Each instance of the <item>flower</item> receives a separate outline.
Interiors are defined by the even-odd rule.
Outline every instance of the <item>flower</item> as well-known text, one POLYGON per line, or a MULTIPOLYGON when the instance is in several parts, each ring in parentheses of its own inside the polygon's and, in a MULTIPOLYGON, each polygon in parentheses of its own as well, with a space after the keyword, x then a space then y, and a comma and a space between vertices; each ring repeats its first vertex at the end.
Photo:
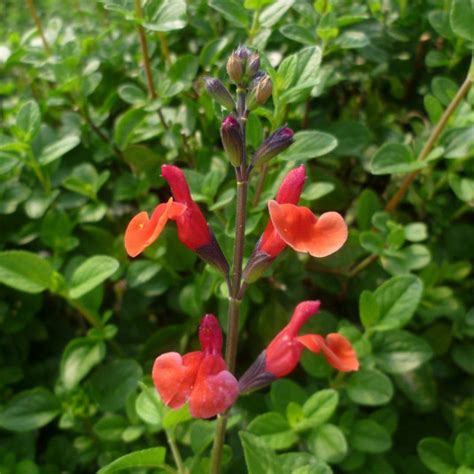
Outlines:
POLYGON ((244 271, 244 279, 249 283, 257 280, 287 245, 299 252, 308 253, 314 257, 324 257, 330 255, 340 249, 347 239, 348 233, 347 226, 342 216, 336 212, 327 212, 318 217, 309 209, 303 206, 297 206, 306 177, 304 166, 302 165, 288 172, 281 184, 275 200, 271 200, 268 204, 270 219, 244 271))
POLYGON ((296 368, 305 347, 315 353, 323 353, 330 365, 341 371, 356 371, 359 367, 357 356, 350 342, 340 334, 332 333, 325 337, 315 334, 309 334, 298 337, 298 332, 307 320, 319 310, 320 301, 305 301, 297 305, 289 322, 275 337, 239 381, 240 392, 245 392, 258 388, 290 373, 296 368))
POLYGON ((150 220, 146 212, 141 212, 131 219, 125 233, 125 247, 129 256, 134 257, 141 253, 146 248, 158 239, 168 220, 172 219, 176 222, 178 230, 178 236, 182 243, 195 252, 204 260, 217 268, 225 274, 228 274, 228 263, 206 221, 205 217, 197 204, 193 200, 184 173, 178 167, 171 165, 163 165, 161 168, 163 176, 170 186, 173 196, 166 204, 159 204, 155 209, 150 220))
POLYGON ((175 352, 166 353, 156 358, 152 372, 152 377, 156 388, 164 404, 173 409, 178 409, 188 401, 191 415, 196 418, 209 418, 225 411, 235 402, 239 392, 237 379, 227 370, 226 364, 222 356, 222 334, 217 318, 211 314, 207 314, 202 318, 199 328, 199 339, 202 350, 188 353, 183 356, 175 352))
POLYGON ((260 146, 253 157, 252 162, 255 166, 261 166, 280 153, 289 147, 293 142, 293 138, 294 134, 293 130, 287 127, 281 127, 266 139, 260 146))
MULTIPOLYGON (((271 264, 276 257, 281 253, 286 246, 286 244, 275 229, 270 219, 254 251, 247 264, 243 274, 245 280, 250 283, 258 279, 271 264)), ((276 201, 282 204, 286 203, 297 204, 299 200, 306 178, 305 166, 301 165, 289 172, 284 178, 278 190, 276 197, 276 201)))

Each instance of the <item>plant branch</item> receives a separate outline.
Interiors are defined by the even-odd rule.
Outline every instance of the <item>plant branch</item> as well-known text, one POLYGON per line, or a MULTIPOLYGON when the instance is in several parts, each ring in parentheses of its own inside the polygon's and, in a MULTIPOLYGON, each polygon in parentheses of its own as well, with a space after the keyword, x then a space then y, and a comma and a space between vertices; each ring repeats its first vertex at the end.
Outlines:
MULTIPOLYGON (((238 120, 241 128, 244 154, 240 168, 236 168, 237 184, 237 195, 233 269, 229 299, 228 322, 225 357, 229 372, 234 372, 237 352, 239 321, 240 316, 242 268, 245 239, 246 215, 248 180, 248 174, 246 168, 246 127, 247 113, 245 105, 246 98, 244 89, 239 87, 237 91, 237 106, 238 120)), ((219 474, 228 415, 228 411, 218 417, 211 457, 211 464, 210 473, 219 474)))
MULTIPOLYGON (((153 80, 153 78, 149 56, 148 43, 146 38, 145 31, 141 23, 137 23, 137 27, 143 59, 143 63, 147 84, 149 94, 152 100, 158 99, 158 97, 153 80)), ((134 0, 135 10, 135 14, 138 20, 141 21, 143 20, 143 11, 141 3, 141 0, 134 0)), ((159 107, 157 111, 160 121, 165 129, 169 128, 159 107)))
MULTIPOLYGON (((470 70, 465 80, 458 90, 455 96, 442 115, 439 121, 431 133, 428 139, 417 157, 417 161, 424 161, 429 155, 450 118, 462 100, 468 92, 472 84, 474 77, 470 70)), ((405 177, 397 192, 393 195, 387 203, 384 209, 390 213, 394 212, 406 194, 420 172, 420 170, 415 170, 405 177)), ((378 255, 373 254, 368 256, 354 267, 348 274, 349 278, 353 277, 368 266, 378 258, 378 255)))
POLYGON ((27 0, 27 6, 30 12, 30 14, 35 24, 38 34, 39 34, 43 44, 43 46, 47 54, 50 55, 53 53, 48 42, 46 39, 43 28, 42 29, 42 24, 34 4, 32 0, 27 0))
POLYGON ((177 468, 178 474, 186 474, 189 472, 188 471, 185 466, 179 450, 179 448, 174 437, 167 431, 166 432, 167 440, 170 447, 171 452, 177 468))

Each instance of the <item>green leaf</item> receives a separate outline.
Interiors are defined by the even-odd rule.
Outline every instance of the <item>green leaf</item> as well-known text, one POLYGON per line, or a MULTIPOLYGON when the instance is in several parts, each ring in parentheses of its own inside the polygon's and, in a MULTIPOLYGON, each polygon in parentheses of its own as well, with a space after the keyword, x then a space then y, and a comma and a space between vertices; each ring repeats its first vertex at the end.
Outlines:
POLYGON ((316 38, 313 32, 309 29, 297 24, 287 24, 280 28, 280 33, 286 37, 294 41, 304 44, 310 45, 314 45, 316 41, 316 38))
POLYGON ((136 390, 138 383, 142 376, 142 370, 139 364, 135 360, 129 359, 120 360, 116 359, 101 367, 94 372, 90 380, 91 391, 94 398, 99 404, 103 410, 113 411, 123 407, 129 395, 136 390))
POLYGON ((330 419, 336 410, 339 400, 339 393, 333 389, 323 389, 312 395, 303 405, 303 413, 306 418, 296 425, 297 430, 303 430, 316 427, 324 423, 330 419))
POLYGON ((0 282, 15 289, 28 293, 39 293, 51 287, 53 274, 54 270, 48 261, 31 252, 25 251, 6 251, 0 253, 0 282))
POLYGON ((187 21, 186 14, 186 0, 164 0, 160 2, 151 2, 150 6, 146 9, 147 16, 151 19, 142 25, 149 30, 163 32, 172 31, 182 29, 186 26, 187 21), (151 11, 157 3, 158 7, 155 11, 151 11))
POLYGON ((47 424, 55 418, 61 412, 61 407, 57 398, 47 389, 41 387, 37 387, 33 389, 21 392, 8 401, 0 410, 0 426, 5 429, 13 431, 30 431, 41 427, 47 424))
POLYGON ((130 104, 133 105, 146 102, 147 98, 146 93, 139 87, 133 84, 124 84, 119 87, 117 92, 121 99, 130 104))
POLYGON ((380 333, 375 334, 373 340, 373 352, 377 365, 385 372, 395 374, 410 371, 417 368, 432 357, 432 350, 428 343, 424 340, 406 331, 390 331, 392 332, 380 333))
POLYGON ((97 255, 89 258, 76 269, 71 277, 69 294, 72 299, 76 299, 91 291, 112 275, 119 267, 119 262, 113 257, 102 255, 97 255))
POLYGON ((359 311, 360 319, 363 325, 366 329, 373 326, 378 322, 380 315, 380 309, 378 305, 377 301, 373 293, 365 289, 361 294, 359 300, 359 311))
POLYGON ((294 136, 294 143, 279 156, 284 160, 289 161, 304 161, 327 154, 337 146, 337 141, 335 137, 326 133, 315 131, 302 131, 296 133, 294 136))
POLYGON ((167 75, 163 76, 159 84, 159 92, 162 97, 171 97, 191 87, 197 73, 199 65, 199 58, 193 55, 184 55, 179 58, 171 67, 167 75))
POLYGON ((244 3, 244 7, 247 9, 252 9, 257 10, 268 4, 273 2, 273 0, 245 0, 244 3))
POLYGON ((349 437, 350 446, 359 451, 366 453, 373 453, 373 454, 385 452, 391 448, 392 442, 389 433, 378 423, 372 420, 365 419, 363 420, 358 420, 353 425, 349 437))
POLYGON ((162 447, 158 447, 156 448, 150 448, 124 455, 106 466, 100 469, 97 474, 107 474, 131 468, 150 468, 162 466, 165 462, 166 449, 162 447))
POLYGON ((377 370, 373 369, 363 369, 353 374, 345 386, 349 398, 356 403, 367 406, 376 406, 385 404, 389 402, 393 395, 393 385, 389 377, 377 370))
POLYGON ((422 462, 433 472, 441 474, 445 474, 453 471, 456 465, 452 449, 450 445, 441 439, 432 437, 421 439, 417 446, 417 452, 422 462))
POLYGON ((248 427, 248 431, 258 436, 272 449, 286 449, 292 446, 298 439, 296 435, 292 430, 288 422, 281 414, 274 412, 269 412, 254 418, 248 427))
POLYGON ((209 6, 217 11, 227 20, 235 26, 243 28, 247 28, 249 24, 249 17, 247 12, 243 6, 240 1, 234 0, 210 0, 208 3, 209 6))
POLYGON ((279 471, 275 453, 271 450, 263 440, 248 432, 242 431, 238 433, 242 443, 248 474, 277 474, 279 471))
POLYGON ((121 415, 112 414, 108 414, 103 417, 93 426, 93 430, 100 440, 107 441, 119 441, 122 439, 122 435, 128 425, 127 419, 121 415))
POLYGON ((459 199, 465 202, 469 202, 474 201, 474 179, 467 178, 463 178, 459 176, 454 174, 450 174, 448 179, 450 187, 459 199))
POLYGON ((318 458, 330 463, 337 463, 342 461, 348 452, 347 442, 343 432, 338 426, 331 424, 324 424, 315 429, 309 438, 308 443, 310 450, 314 452, 318 458))
POLYGON ((454 447, 454 454, 457 462, 464 465, 474 467, 474 435, 466 432, 462 432, 457 435, 455 440, 454 447))
POLYGON ((450 19, 451 27, 455 34, 469 41, 474 42, 474 0, 453 0, 451 4, 450 19))
POLYGON ((373 156, 370 163, 371 173, 375 175, 379 175, 401 173, 406 173, 423 168, 426 164, 425 162, 417 161, 414 156, 411 150, 407 145, 399 143, 387 143, 382 146, 373 156))
POLYGON ((271 387, 270 396, 273 409, 285 415, 288 404, 292 402, 295 403, 303 404, 307 398, 307 393, 303 388, 296 383, 288 379, 282 378, 272 383, 271 387))
POLYGON ((124 150, 132 140, 134 131, 142 122, 147 114, 142 108, 135 108, 129 110, 121 115, 117 120, 115 124, 114 135, 114 141, 120 150, 124 150))
POLYGON ((138 396, 135 403, 135 408, 138 415, 144 422, 151 425, 160 426, 164 410, 164 406, 155 388, 148 387, 144 384, 140 384, 142 391, 138 396))
POLYGON ((80 142, 80 137, 74 134, 70 134, 54 142, 49 144, 42 150, 38 160, 41 165, 45 165, 50 163, 54 161, 63 156, 78 145, 80 142))
POLYGON ((291 7, 294 4, 295 0, 276 0, 269 6, 264 9, 261 13, 259 18, 259 22, 261 26, 265 28, 269 28, 276 24, 286 13, 291 7))
POLYGON ((421 299, 423 291, 423 283, 418 277, 411 275, 404 275, 400 276, 396 276, 387 281, 374 291, 374 296, 380 312, 380 316, 378 322, 372 329, 379 330, 386 330, 402 328, 410 321, 421 299))
POLYGON ((69 342, 64 351, 62 356, 60 368, 60 376, 65 388, 69 390, 73 388, 89 373, 92 368, 102 361, 105 355, 106 349, 105 345, 103 341, 86 338, 76 338, 69 342))
POLYGON ((40 111, 38 105, 35 101, 28 101, 21 107, 16 118, 16 125, 22 133, 22 138, 26 141, 30 141, 38 132, 40 128, 41 122, 41 118, 40 111))

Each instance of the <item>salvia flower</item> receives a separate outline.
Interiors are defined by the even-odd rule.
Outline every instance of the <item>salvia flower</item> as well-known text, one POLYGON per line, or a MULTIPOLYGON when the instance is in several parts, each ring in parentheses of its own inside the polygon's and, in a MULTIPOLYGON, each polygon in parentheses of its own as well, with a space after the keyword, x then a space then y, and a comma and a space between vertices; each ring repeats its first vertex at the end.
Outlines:
POLYGON ((243 157, 243 139, 240 125, 236 119, 231 115, 229 115, 223 120, 220 131, 222 143, 228 157, 234 167, 237 167, 241 165, 243 157))
POLYGON ((252 162, 256 166, 261 166, 286 149, 293 143, 293 138, 294 134, 293 130, 287 127, 281 127, 272 134, 265 140, 262 143, 255 153, 252 162))
MULTIPOLYGON (((280 237, 270 219, 254 251, 247 264, 243 275, 245 280, 250 283, 258 279, 262 274, 271 264, 276 257, 283 251, 286 246, 285 241, 280 237)), ((281 204, 286 203, 297 204, 299 200, 306 178, 306 172, 304 166, 300 165, 289 172, 284 178, 276 194, 276 201, 281 204)))
POLYGON ((359 365, 357 356, 350 342, 339 333, 331 333, 325 337, 316 334, 298 335, 299 331, 307 320, 319 311, 320 301, 306 301, 297 305, 289 323, 275 337, 252 365, 239 380, 239 385, 241 393, 250 391, 268 384, 280 377, 284 377, 293 371, 299 363, 304 347, 315 353, 322 353, 330 364, 339 371, 358 371, 359 365))
POLYGON ((228 263, 206 221, 198 205, 193 200, 184 173, 178 167, 171 165, 163 165, 161 169, 162 175, 170 186, 173 196, 166 204, 159 204, 155 209, 150 220, 146 212, 139 212, 130 222, 125 233, 125 247, 129 256, 134 257, 138 255, 150 245, 157 240, 169 219, 174 220, 177 225, 179 238, 183 244, 196 253, 204 260, 217 268, 225 274, 228 274, 228 263))
POLYGON ((232 111, 235 107, 235 103, 231 95, 227 89, 221 81, 215 78, 209 77, 205 77, 204 82, 207 90, 210 96, 217 102, 225 108, 232 111))
POLYGON ((297 206, 305 179, 305 173, 303 165, 289 172, 281 184, 275 200, 271 200, 268 204, 270 220, 252 255, 247 264, 244 274, 244 279, 248 282, 252 282, 259 278, 262 274, 287 245, 299 252, 306 253, 319 258, 329 256, 341 248, 347 239, 348 235, 347 226, 342 216, 336 212, 327 212, 318 217, 309 209, 303 206, 297 206))
POLYGON ((199 328, 199 339, 202 350, 188 353, 183 356, 175 352, 165 353, 156 358, 152 372, 154 384, 164 404, 173 409, 178 409, 188 402, 191 415, 195 418, 209 418, 225 411, 234 403, 239 393, 237 380, 227 369, 226 363, 222 357, 222 334, 217 318, 211 314, 207 314, 202 318, 199 328))

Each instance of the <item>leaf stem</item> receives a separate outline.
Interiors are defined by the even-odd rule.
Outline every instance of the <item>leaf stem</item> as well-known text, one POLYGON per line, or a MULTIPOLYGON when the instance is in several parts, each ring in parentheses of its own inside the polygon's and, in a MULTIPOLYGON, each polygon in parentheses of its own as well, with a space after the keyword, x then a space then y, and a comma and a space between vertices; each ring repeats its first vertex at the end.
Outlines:
MULTIPOLYGON (((141 23, 138 23, 137 27, 143 59, 143 63, 149 94, 152 100, 158 99, 158 97, 153 80, 153 78, 149 56, 148 44, 146 38, 145 31, 141 23)), ((135 14, 137 18, 140 22, 143 20, 143 11, 142 7, 141 0, 134 0, 135 10, 135 14)), ((159 118, 163 128, 167 129, 168 127, 160 107, 157 111, 159 118)))
POLYGON ((44 49, 49 57, 52 53, 50 46, 45 36, 41 21, 38 14, 34 4, 32 0, 27 0, 27 6, 30 12, 30 14, 35 24, 38 33, 41 39, 44 49))
POLYGON ((167 440, 170 447, 171 452, 177 468, 178 474, 186 474, 189 472, 188 471, 185 466, 179 450, 179 448, 174 437, 167 431, 166 432, 167 440))

